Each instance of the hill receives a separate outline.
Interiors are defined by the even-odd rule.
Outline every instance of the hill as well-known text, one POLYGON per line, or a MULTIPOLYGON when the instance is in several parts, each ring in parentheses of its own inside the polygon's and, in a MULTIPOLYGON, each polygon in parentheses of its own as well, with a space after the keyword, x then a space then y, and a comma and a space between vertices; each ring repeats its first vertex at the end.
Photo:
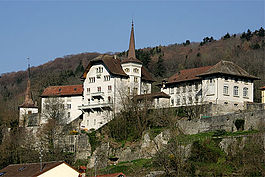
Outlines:
MULTIPOLYGON (((252 75, 258 76, 261 80, 255 82, 255 101, 260 103, 260 92, 258 89, 260 86, 265 85, 265 65, 264 50, 265 46, 264 37, 264 29, 260 28, 254 32, 248 30, 246 33, 230 35, 228 33, 218 40, 216 40, 211 37, 205 37, 202 42, 191 42, 188 40, 181 44, 174 44, 167 46, 160 46, 149 48, 140 49, 136 50, 136 55, 156 78, 158 81, 173 74, 182 69, 185 69, 216 64, 219 60, 228 60, 232 61, 240 66, 252 75)), ((58 85, 77 84, 81 83, 80 77, 86 66, 91 59, 99 55, 99 53, 83 53, 79 54, 65 56, 36 67, 32 67, 30 70, 31 74, 33 98, 38 101, 38 105, 40 105, 40 101, 39 97, 45 87, 52 85, 58 85)), ((17 108, 23 101, 26 87, 27 71, 19 71, 17 72, 2 74, 0 80, 0 125, 17 125, 17 108)), ((126 52, 116 53, 122 58, 126 57, 126 52)), ((153 89, 158 90, 155 86, 153 89)))

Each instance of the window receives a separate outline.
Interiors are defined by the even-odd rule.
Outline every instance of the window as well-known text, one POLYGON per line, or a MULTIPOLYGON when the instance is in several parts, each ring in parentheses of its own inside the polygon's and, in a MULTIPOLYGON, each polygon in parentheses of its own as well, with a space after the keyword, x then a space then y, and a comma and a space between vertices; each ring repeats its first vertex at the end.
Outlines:
POLYGON ((178 87, 177 86, 176 91, 177 94, 180 93, 180 88, 178 87))
POLYGON ((183 97, 183 105, 187 104, 186 103, 186 97, 183 97))
POLYGON ((137 83, 138 83, 138 77, 134 77, 134 82, 137 83))
POLYGON ((189 104, 192 104, 192 97, 191 96, 187 99, 189 99, 189 104))
POLYGON ((102 73, 103 71, 103 67, 98 67, 96 70, 97 73, 102 73))
POLYGON ((130 87, 128 87, 128 94, 130 94, 130 87))
POLYGON ((108 87, 108 92, 111 92, 112 90, 112 86, 110 84, 108 87))
POLYGON ((71 104, 67 104, 67 109, 71 109, 71 104))
POLYGON ((198 103, 199 101, 199 97, 197 96, 195 96, 195 103, 198 103))
POLYGON ((108 102, 111 103, 111 98, 112 97, 108 96, 108 102))
POLYGON ((239 95, 238 90, 239 92, 238 87, 239 86, 234 86, 234 91, 233 89, 234 93, 233 91, 234 96, 238 96, 239 95))
POLYGON ((89 126, 89 120, 87 120, 87 126, 89 126))
POLYGON ((223 93, 224 95, 228 95, 228 89, 229 89, 228 85, 224 85, 223 89, 223 93))
POLYGON ((197 82, 195 85, 195 91, 198 91, 198 86, 199 86, 197 82))
POLYGON ((238 82, 238 78, 235 78, 235 82, 238 82))
POLYGON ((134 89, 133 93, 136 94, 138 94, 138 88, 134 88, 134 89))
POLYGON ((87 93, 90 94, 90 88, 87 88, 87 93))
POLYGON ((70 112, 68 112, 67 115, 68 118, 70 118, 70 112))
POLYGON ((186 86, 183 86, 183 93, 187 92, 186 91, 186 86))
POLYGON ((104 81, 109 81, 110 79, 110 75, 105 75, 104 77, 104 81))
POLYGON ((190 93, 192 90, 192 84, 191 85, 190 83, 188 88, 190 93))
POLYGON ((28 111, 28 114, 32 114, 32 111, 28 111))
POLYGON ((131 70, 129 68, 125 68, 125 72, 129 72, 131 70))
POLYGON ((172 97, 171 102, 171 106, 175 105, 174 104, 174 99, 172 97))
POLYGON ((101 87, 97 87, 97 91, 100 92, 101 92, 101 87))
POLYGON ((95 77, 89 77, 89 83, 94 83, 95 81, 95 77))
POLYGON ((88 99, 88 104, 90 104, 90 99, 88 99))
POLYGON ((94 125, 96 125, 96 119, 94 119, 94 125))
POLYGON ((245 87, 243 89, 243 97, 248 97, 248 89, 249 88, 245 87))
POLYGON ((135 73, 139 73, 139 69, 138 68, 134 68, 133 70, 135 73))
POLYGON ((180 105, 180 98, 177 98, 176 103, 178 105, 180 105))
POLYGON ((174 88, 170 88, 170 94, 174 94, 174 88))
POLYGON ((225 81, 228 81, 228 77, 225 77, 225 81))
POLYGON ((215 94, 215 86, 214 81, 215 80, 211 79, 209 81, 209 93, 210 95, 215 94))

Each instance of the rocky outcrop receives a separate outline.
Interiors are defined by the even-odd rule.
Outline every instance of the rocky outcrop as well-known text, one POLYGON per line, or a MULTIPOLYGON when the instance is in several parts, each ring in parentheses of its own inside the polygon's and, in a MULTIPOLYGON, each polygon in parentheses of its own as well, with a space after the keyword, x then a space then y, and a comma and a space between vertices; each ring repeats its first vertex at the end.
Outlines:
POLYGON ((242 130, 249 130, 256 129, 256 130, 260 129, 261 122, 265 122, 265 110, 256 110, 258 111, 228 114, 219 116, 206 117, 202 117, 198 119, 190 120, 183 119, 178 121, 176 126, 177 126, 182 130, 184 134, 195 134, 203 132, 219 130, 224 130, 228 132, 233 132, 238 130, 238 127, 236 127, 236 121, 239 120, 243 120, 244 124, 243 122, 242 130))
POLYGON ((119 161, 130 161, 138 159, 145 159, 150 158, 154 156, 158 150, 162 149, 168 142, 170 138, 170 134, 169 130, 165 130, 158 135, 152 140, 151 139, 149 133, 147 132, 143 135, 142 140, 140 143, 134 145, 116 148, 111 146, 109 142, 101 144, 93 153, 90 159, 89 160, 89 168, 93 168, 96 160, 96 162, 98 167, 105 167, 108 165, 109 157, 114 157, 118 158, 119 161))

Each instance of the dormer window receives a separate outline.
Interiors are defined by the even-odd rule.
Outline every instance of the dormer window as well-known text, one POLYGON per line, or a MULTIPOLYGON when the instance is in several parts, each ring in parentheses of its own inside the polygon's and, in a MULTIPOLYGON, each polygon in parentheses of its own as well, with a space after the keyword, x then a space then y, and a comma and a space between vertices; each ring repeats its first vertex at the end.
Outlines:
POLYGON ((59 92, 61 92, 61 88, 59 88, 59 92))
POLYGON ((135 68, 133 69, 134 73, 139 73, 139 69, 137 68, 135 68))
POLYGON ((125 72, 130 72, 130 69, 129 68, 125 68, 125 72))

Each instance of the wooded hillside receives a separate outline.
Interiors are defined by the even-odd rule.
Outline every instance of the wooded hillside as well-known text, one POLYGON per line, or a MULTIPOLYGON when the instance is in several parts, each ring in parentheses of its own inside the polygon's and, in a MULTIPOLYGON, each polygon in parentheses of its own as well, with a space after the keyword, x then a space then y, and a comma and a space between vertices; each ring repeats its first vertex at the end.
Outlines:
MULTIPOLYGON (((265 46, 264 37, 264 29, 262 28, 253 32, 249 30, 241 34, 225 34, 221 39, 217 40, 213 39, 213 37, 206 37, 200 42, 191 42, 188 40, 181 44, 174 44, 167 46, 160 46, 149 48, 140 49, 136 50, 136 55, 156 78, 159 82, 162 78, 168 77, 182 69, 191 68, 216 64, 219 60, 227 60, 232 61, 244 69, 251 74, 259 77, 261 80, 255 82, 255 101, 260 103, 260 92, 258 88, 265 84, 265 63, 264 50, 265 46)), ((80 54, 65 56, 36 67, 31 68, 32 93, 34 99, 40 103, 39 97, 43 90, 45 88, 52 85, 58 85, 77 84, 81 83, 80 77, 89 61, 100 54, 98 53, 82 53, 80 54)), ((26 87, 27 71, 19 71, 17 72, 2 74, 0 80, 0 126, 15 126, 17 123, 17 119, 18 105, 22 104, 26 87)), ((126 57, 126 52, 117 53, 121 58, 126 57)))

